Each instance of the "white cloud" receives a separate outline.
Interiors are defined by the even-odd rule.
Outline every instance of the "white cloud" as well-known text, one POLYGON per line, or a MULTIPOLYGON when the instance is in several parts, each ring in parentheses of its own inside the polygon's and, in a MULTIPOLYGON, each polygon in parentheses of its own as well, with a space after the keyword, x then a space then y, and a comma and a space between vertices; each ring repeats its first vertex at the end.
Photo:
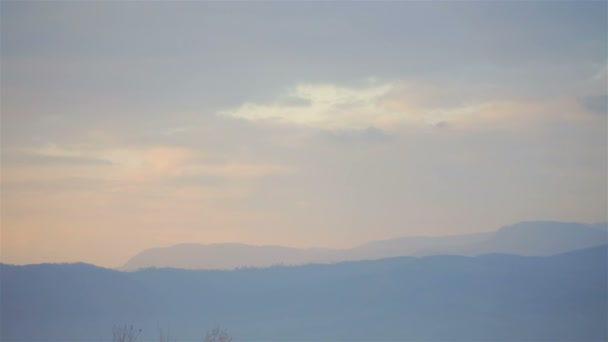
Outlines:
POLYGON ((386 108, 382 108, 381 100, 395 88, 395 83, 387 83, 381 84, 371 83, 364 87, 348 87, 331 84, 300 84, 287 91, 286 95, 269 104, 261 104, 248 102, 234 109, 220 111, 220 114, 255 121, 263 120, 304 125, 328 129, 362 128, 378 124, 382 117, 392 113, 388 113, 386 108))
MULTIPOLYGON (((333 131, 352 130, 360 130, 375 127, 389 130, 403 124, 435 125, 439 122, 446 122, 466 120, 480 108, 480 103, 462 103, 446 102, 446 90, 441 90, 427 85, 401 82, 380 82, 372 80, 362 87, 352 87, 326 83, 319 84, 307 83, 298 85, 286 91, 270 103, 247 102, 235 108, 219 111, 220 115, 244 119, 251 121, 261 121, 301 125, 333 131)), ((457 94, 449 94, 449 97, 457 97, 457 94)))

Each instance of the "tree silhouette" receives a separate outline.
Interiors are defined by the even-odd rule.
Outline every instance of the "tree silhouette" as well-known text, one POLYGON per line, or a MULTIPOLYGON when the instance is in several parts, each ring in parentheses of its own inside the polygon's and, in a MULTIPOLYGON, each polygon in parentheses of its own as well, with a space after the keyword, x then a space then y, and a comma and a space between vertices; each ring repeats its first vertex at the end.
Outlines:
POLYGON ((220 327, 217 327, 207 333, 205 337, 204 342, 232 342, 232 338, 228 333, 226 329, 220 329, 220 327))
POLYGON ((123 326, 113 326, 113 335, 112 342, 136 342, 142 329, 136 330, 133 325, 129 326, 125 325, 123 326))

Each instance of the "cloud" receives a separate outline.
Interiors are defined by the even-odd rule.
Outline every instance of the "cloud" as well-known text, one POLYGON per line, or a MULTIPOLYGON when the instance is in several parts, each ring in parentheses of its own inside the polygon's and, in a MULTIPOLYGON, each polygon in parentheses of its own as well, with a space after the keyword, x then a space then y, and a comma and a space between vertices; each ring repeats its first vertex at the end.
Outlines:
POLYGON ((608 77, 608 63, 606 64, 601 66, 596 72, 593 77, 594 81, 595 80, 605 81, 608 77))
POLYGON ((67 177, 50 180, 34 180, 12 181, 2 181, 2 191, 17 193, 56 193, 68 191, 93 192, 98 192, 108 188, 109 182, 100 179, 96 179, 77 177, 67 177))
POLYGON ((424 125, 432 125, 456 118, 461 118, 477 111, 480 104, 463 100, 462 89, 443 89, 420 82, 408 82, 404 81, 382 82, 372 79, 363 85, 349 86, 326 83, 322 84, 300 84, 285 91, 286 96, 277 98, 274 102, 266 103, 247 102, 235 108, 219 111, 221 115, 249 120, 255 122, 268 122, 294 124, 335 132, 364 131, 370 127, 386 131, 403 124, 424 125), (296 105, 284 100, 285 98, 302 101, 296 105))
MULTIPOLYGON (((159 243, 233 241, 303 245, 359 243, 370 239, 412 234, 443 234, 493 228, 522 219, 606 220, 606 115, 590 115, 605 112, 604 99, 588 97, 606 93, 606 4, 601 2, 521 3, 441 3, 395 2, 327 3, 261 4, 196 2, 139 4, 10 2, 2 6, 2 183, 11 189, 2 203, 2 237, 29 232, 40 240, 22 248, 4 244, 2 249, 35 255, 37 250, 48 248, 50 239, 99 249, 99 257, 88 260, 108 264, 119 263, 132 252, 159 243)), ((89 253, 78 248, 69 252, 74 261, 89 253)))
POLYGON ((451 124, 449 122, 445 121, 437 121, 433 126, 437 128, 447 128, 451 127, 451 124))
POLYGON ((599 95, 586 97, 579 99, 580 103, 588 110, 596 114, 604 115, 608 114, 608 95, 599 95))
POLYGON ((559 104, 553 105, 545 99, 531 99, 524 97, 489 95, 474 98, 475 87, 433 84, 427 82, 402 80, 389 82, 369 81, 363 86, 328 84, 300 84, 284 91, 285 96, 278 96, 275 100, 268 103, 247 102, 237 107, 218 111, 221 116, 243 119, 255 123, 264 123, 287 124, 324 130, 336 135, 357 135, 353 132, 362 132, 371 127, 386 132, 394 131, 401 126, 426 126, 444 128, 451 126, 474 126, 478 125, 507 127, 525 125, 528 120, 539 122, 552 115, 551 111, 561 110, 568 100, 563 96, 554 96, 553 101, 559 104), (283 99, 302 100, 297 105, 283 99))
POLYGON ((300 84, 287 91, 287 95, 271 103, 263 104, 248 102, 236 108, 220 111, 219 114, 254 121, 266 121, 295 124, 327 129, 338 129, 366 127, 378 122, 386 112, 379 109, 381 99, 391 91, 394 85, 389 83, 369 84, 364 87, 351 87, 332 84, 300 84))
POLYGON ((336 130, 332 131, 326 130, 323 131, 323 136, 331 141, 341 143, 373 143, 388 142, 393 138, 391 134, 381 129, 371 126, 364 129, 340 130, 336 130))
POLYGON ((106 159, 100 158, 64 155, 51 155, 32 153, 2 153, 2 162, 13 165, 51 166, 61 166, 96 165, 100 166, 105 165, 110 165, 113 163, 106 159))

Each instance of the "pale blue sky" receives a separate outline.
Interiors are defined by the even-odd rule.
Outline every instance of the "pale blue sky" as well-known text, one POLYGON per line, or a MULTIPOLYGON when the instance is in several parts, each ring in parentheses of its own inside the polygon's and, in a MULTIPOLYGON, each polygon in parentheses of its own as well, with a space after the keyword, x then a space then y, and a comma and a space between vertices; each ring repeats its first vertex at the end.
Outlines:
POLYGON ((489 230, 521 220, 545 219, 589 222, 606 221, 607 159, 606 105, 608 66, 608 4, 602 1, 400 2, 117 2, 2 1, 1 8, 2 206, 2 262, 20 263, 48 261, 85 261, 108 266, 119 265, 142 248, 186 242, 236 242, 298 246, 347 247, 370 240, 411 235, 437 235, 489 230))

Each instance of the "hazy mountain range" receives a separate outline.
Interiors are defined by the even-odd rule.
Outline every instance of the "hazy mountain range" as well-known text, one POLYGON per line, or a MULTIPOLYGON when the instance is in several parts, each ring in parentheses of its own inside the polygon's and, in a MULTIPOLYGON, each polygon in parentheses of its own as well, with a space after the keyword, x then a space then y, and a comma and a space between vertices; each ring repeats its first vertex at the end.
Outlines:
POLYGON ((546 257, 537 257, 496 254, 475 257, 455 256, 402 257, 370 261, 226 271, 208 270, 152 269, 130 272, 105 269, 85 264, 48 264, 21 266, 0 265, 1 341, 110 341, 113 324, 132 324, 142 331, 140 341, 158 341, 158 328, 169 329, 176 341, 201 341, 205 331, 219 324, 226 327, 238 341, 419 341, 596 341, 608 339, 608 246, 597 247, 546 257))
POLYGON ((538 221, 534 222, 524 222, 504 227, 495 232, 437 237, 408 237, 372 242, 350 249, 326 249, 322 248, 302 249, 277 246, 256 246, 241 244, 213 244, 209 245, 191 244, 181 244, 169 247, 147 249, 134 256, 120 269, 133 270, 152 267, 169 267, 189 269, 231 269, 239 267, 265 267, 275 265, 299 265, 311 263, 329 263, 334 262, 377 259, 401 256, 422 256, 444 254, 471 256, 492 253, 505 253, 529 256, 545 256, 608 243, 607 223, 597 224, 567 223, 562 222, 538 221))

